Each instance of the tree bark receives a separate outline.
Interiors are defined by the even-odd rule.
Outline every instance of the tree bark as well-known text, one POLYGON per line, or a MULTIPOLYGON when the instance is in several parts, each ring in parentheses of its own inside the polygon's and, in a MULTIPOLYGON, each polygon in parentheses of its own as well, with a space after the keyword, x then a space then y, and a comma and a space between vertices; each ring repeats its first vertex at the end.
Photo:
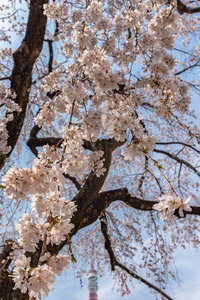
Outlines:
POLYGON ((29 94, 32 82, 32 72, 33 66, 36 60, 40 54, 42 50, 46 26, 47 19, 43 12, 43 5, 49 1, 47 0, 31 0, 30 5, 30 9, 26 32, 25 37, 22 42, 20 46, 13 54, 14 65, 11 77, 11 88, 12 92, 15 92, 16 96, 14 100, 20 107, 22 111, 13 113, 13 120, 7 123, 8 139, 7 146, 11 146, 10 152, 5 155, 0 154, 0 169, 4 166, 5 160, 12 152, 16 144, 20 134, 24 121, 26 113, 26 109, 28 102, 29 98, 29 94))

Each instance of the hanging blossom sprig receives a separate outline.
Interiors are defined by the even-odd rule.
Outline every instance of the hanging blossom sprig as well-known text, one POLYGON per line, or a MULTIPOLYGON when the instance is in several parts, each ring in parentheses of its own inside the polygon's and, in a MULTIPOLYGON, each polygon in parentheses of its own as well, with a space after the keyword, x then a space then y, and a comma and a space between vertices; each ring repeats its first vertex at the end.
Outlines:
POLYGON ((161 220, 165 220, 171 218, 173 215, 176 209, 178 209, 178 214, 179 212, 180 217, 184 217, 184 213, 183 210, 191 212, 192 210, 192 209, 187 203, 189 202, 190 198, 190 197, 186 199, 183 201, 178 197, 175 198, 171 195, 165 195, 157 199, 161 201, 160 202, 156 204, 153 205, 153 209, 159 211, 160 211, 160 218, 161 220))
POLYGON ((21 289, 22 294, 28 292, 30 299, 41 298, 42 294, 45 298, 52 289, 55 284, 56 274, 60 275, 65 267, 69 266, 71 259, 71 254, 64 254, 54 255, 47 252, 47 245, 52 244, 59 245, 66 237, 74 226, 71 222, 71 218, 76 208, 75 204, 71 201, 67 201, 62 195, 61 190, 63 183, 63 170, 56 162, 60 160, 62 153, 59 155, 59 149, 51 147, 44 147, 44 153, 39 155, 39 159, 35 159, 32 168, 20 169, 15 168, 10 170, 6 175, 2 177, 2 182, 5 194, 16 202, 20 199, 28 198, 32 195, 31 204, 32 212, 24 214, 16 225, 19 235, 18 243, 25 251, 34 252, 37 250, 39 241, 42 241, 42 248, 37 266, 31 267, 31 258, 23 254, 21 257, 17 257, 13 270, 12 277, 15 284, 14 289, 21 289))
POLYGON ((161 169, 162 168, 158 163, 158 162, 151 158, 149 155, 147 150, 143 150, 143 152, 148 159, 154 164, 159 171, 162 176, 169 186, 173 193, 175 197, 171 195, 164 195, 158 199, 160 202, 153 205, 153 209, 161 212, 161 217, 159 219, 164 220, 168 219, 172 217, 176 209, 178 209, 178 214, 179 212, 180 217, 184 217, 184 215, 183 210, 188 211, 192 211, 192 209, 187 203, 189 202, 190 198, 190 197, 182 201, 171 184, 170 182, 164 174, 161 169))

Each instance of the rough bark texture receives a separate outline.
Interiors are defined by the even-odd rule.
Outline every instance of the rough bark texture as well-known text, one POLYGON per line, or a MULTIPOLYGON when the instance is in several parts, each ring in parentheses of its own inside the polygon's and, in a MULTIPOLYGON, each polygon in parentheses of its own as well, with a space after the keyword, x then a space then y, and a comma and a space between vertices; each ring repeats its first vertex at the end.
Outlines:
POLYGON ((187 6, 179 0, 177 0, 177 9, 179 13, 180 15, 181 13, 181 15, 185 13, 188 14, 192 14, 200 12, 200 7, 189 7, 187 6))
POLYGON ((14 285, 12 279, 10 272, 7 269, 9 266, 12 260, 12 259, 7 260, 7 261, 5 264, 4 262, 12 251, 13 240, 7 240, 0 255, 0 299, 3 300, 27 300, 29 299, 28 294, 20 294, 22 293, 18 290, 13 290, 14 285))
POLYGON ((13 58, 14 62, 13 71, 11 77, 11 87, 12 91, 16 93, 17 97, 16 97, 15 101, 21 108, 21 112, 13 112, 13 121, 8 122, 7 126, 8 136, 9 136, 7 145, 11 146, 11 150, 6 156, 0 155, 0 170, 3 166, 6 158, 10 156, 16 144, 23 125, 26 113, 26 109, 28 102, 29 94, 29 90, 31 86, 32 82, 32 72, 33 66, 40 53, 42 49, 47 19, 43 12, 43 5, 49 1, 47 0, 31 0, 30 5, 30 10, 25 37, 22 42, 20 46, 13 54, 13 58))

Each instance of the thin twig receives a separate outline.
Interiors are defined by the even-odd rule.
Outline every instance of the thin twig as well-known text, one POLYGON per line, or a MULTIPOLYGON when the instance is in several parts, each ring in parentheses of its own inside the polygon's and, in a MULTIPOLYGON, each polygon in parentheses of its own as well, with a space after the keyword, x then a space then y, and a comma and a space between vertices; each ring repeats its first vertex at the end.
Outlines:
POLYGON ((0 78, 0 81, 7 80, 11 80, 11 77, 2 77, 4 78, 0 78))
POLYGON ((189 66, 184 69, 180 71, 175 73, 175 75, 179 75, 190 69, 194 67, 199 67, 199 61, 198 61, 193 65, 189 66))
POLYGON ((188 144, 181 142, 156 142, 156 145, 169 145, 176 144, 185 146, 190 148, 200 154, 200 150, 198 150, 194 147, 188 144))
POLYGON ((200 172, 193 166, 187 161, 184 160, 180 158, 173 154, 163 150, 154 149, 153 151, 159 153, 163 154, 171 158, 172 159, 177 161, 177 162, 186 166, 190 169, 194 171, 198 176, 200 176, 200 172))
POLYGON ((109 255, 111 264, 112 271, 114 271, 116 266, 120 267, 122 269, 130 275, 141 282, 147 285, 148 287, 153 289, 162 295, 167 299, 170 300, 174 300, 163 291, 140 276, 133 272, 117 260, 113 251, 111 245, 110 237, 108 233, 107 223, 107 219, 105 213, 102 213, 99 218, 100 218, 101 224, 101 230, 103 235, 105 239, 105 248, 107 251, 109 255))
POLYGON ((145 284, 150 288, 154 289, 155 290, 162 295, 167 299, 169 300, 173 300, 173 298, 172 298, 163 291, 143 278, 135 273, 131 271, 125 266, 120 263, 121 262, 116 261, 116 266, 118 266, 125 271, 130 275, 141 282, 145 284))
POLYGON ((189 135, 196 138, 199 145, 200 141, 200 137, 196 136, 194 133, 193 134, 189 128, 189 126, 187 126, 183 123, 181 122, 179 118, 175 115, 168 109, 168 112, 176 119, 179 124, 180 125, 185 129, 188 131, 189 135))
POLYGON ((68 179, 72 182, 73 182, 77 189, 80 190, 81 189, 81 185, 77 180, 76 178, 71 176, 68 174, 63 173, 64 177, 68 179))
POLYGON ((144 155, 154 164, 160 173, 161 175, 167 183, 168 184, 170 188, 178 199, 178 196, 175 190, 168 179, 167 178, 161 170, 161 169, 157 161, 156 161, 149 156, 149 154, 144 151, 143 150, 144 155))

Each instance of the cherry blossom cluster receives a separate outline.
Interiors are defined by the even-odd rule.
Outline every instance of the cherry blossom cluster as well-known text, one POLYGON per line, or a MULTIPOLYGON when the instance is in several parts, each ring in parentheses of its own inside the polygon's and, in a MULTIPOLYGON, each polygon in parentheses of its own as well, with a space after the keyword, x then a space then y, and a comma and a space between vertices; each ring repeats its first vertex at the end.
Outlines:
POLYGON ((52 167, 41 162, 39 159, 35 159, 33 163, 32 168, 21 168, 19 169, 16 167, 9 169, 6 175, 2 176, 2 183, 4 187, 4 194, 9 198, 13 198, 17 203, 21 197, 21 199, 29 198, 29 194, 34 194, 38 193, 41 194, 45 194, 58 189, 58 186, 62 186, 64 178, 61 170, 56 164, 52 167))
MULTIPOLYGON (((66 200, 61 194, 61 189, 63 185, 63 173, 67 172, 72 175, 88 170, 93 172, 99 177, 104 174, 105 170, 102 157, 104 152, 100 150, 91 152, 89 156, 89 160, 82 147, 83 141, 77 134, 76 128, 63 128, 65 141, 67 142, 63 142, 61 149, 47 145, 43 147, 43 151, 38 154, 39 158, 35 159, 31 168, 23 168, 19 169, 16 167, 8 170, 7 174, 2 177, 2 186, 4 189, 4 193, 8 198, 12 198, 16 203, 21 199, 28 199, 32 194, 31 203, 32 212, 28 214, 26 212, 16 225, 19 236, 18 243, 25 251, 36 252, 40 240, 47 245, 52 244, 58 245, 67 238, 66 237, 73 227, 70 221, 73 213, 76 209, 75 204, 66 200), (79 156, 82 163, 78 165, 76 160, 79 156), (62 154, 65 147, 64 158, 61 164, 62 154), (85 161, 82 162, 83 156, 85 154, 85 161)), ((52 256, 48 254, 51 258, 48 257, 48 262, 45 264, 45 259, 41 260, 41 264, 34 268, 30 268, 30 259, 24 257, 17 259, 13 275, 13 279, 15 283, 15 288, 21 288, 22 293, 28 291, 30 296, 40 297, 42 293, 47 295, 55 281, 55 272, 61 275, 63 267, 68 266, 70 259, 69 255, 59 256, 52 256), (39 280, 41 280, 41 284, 37 285, 39 280)), ((47 258, 47 252, 44 257, 47 258)))
MULTIPOLYGON (((55 151, 48 146, 44 146, 44 152, 39 154, 40 159, 35 159, 32 168, 25 168, 19 169, 15 168, 8 170, 7 174, 2 177, 2 184, 6 196, 13 199, 17 202, 21 199, 28 198, 32 195, 32 199, 31 204, 32 210, 29 214, 25 213, 16 225, 19 236, 18 241, 19 246, 26 251, 35 252, 37 249, 39 241, 43 242, 45 248, 49 244, 59 245, 66 237, 72 229, 74 225, 70 223, 72 215, 76 209, 75 204, 62 197, 60 188, 63 184, 63 177, 61 168, 55 163, 61 158, 55 151)), ((23 294, 28 290, 30 297, 41 297, 41 294, 47 295, 55 283, 55 273, 61 274, 64 267, 68 267, 70 260, 70 255, 67 254, 63 255, 53 256, 45 251, 38 265, 34 268, 30 268, 30 259, 24 255, 16 260, 13 275, 13 279, 15 283, 15 288, 20 288, 23 294)))
POLYGON ((173 215, 176 209, 178 209, 178 214, 179 212, 180 217, 184 217, 184 210, 190 212, 192 211, 192 209, 187 203, 189 202, 190 198, 190 197, 186 199, 183 201, 178 197, 174 198, 173 196, 169 195, 165 195, 159 198, 160 202, 156 204, 153 205, 153 209, 161 212, 160 215, 160 219, 163 220, 170 219, 173 215))
POLYGON ((8 133, 6 129, 6 127, 7 123, 13 120, 13 113, 14 111, 19 112, 21 111, 21 109, 17 103, 15 103, 13 99, 14 99, 16 95, 12 93, 11 92, 9 89, 5 89, 1 95, 0 110, 0 153, 3 155, 7 154, 11 149, 9 146, 7 146, 8 133), (6 115, 5 113, 6 111, 6 115))
POLYGON ((149 136, 147 135, 146 135, 141 138, 137 138, 137 144, 136 142, 132 142, 127 145, 127 146, 123 151, 124 155, 124 159, 127 160, 134 161, 136 157, 142 157, 143 155, 143 151, 147 151, 148 152, 154 149, 154 146, 157 139, 156 138, 154 135, 149 136))
MULTIPOLYGON (((30 266, 31 259, 23 255, 15 261, 15 265, 12 276, 15 283, 15 288, 20 288, 22 293, 26 293, 28 289, 29 297, 36 297, 47 296, 49 291, 53 290, 52 285, 55 285, 55 274, 61 275, 64 268, 68 267, 72 257, 68 254, 51 255, 50 253, 46 252, 41 258, 38 264, 39 265, 34 268, 30 266)), ((49 243, 58 245, 62 241, 66 239, 66 235, 70 232, 73 227, 70 223, 70 219, 75 207, 71 202, 67 203, 65 202, 65 206, 68 206, 68 214, 66 215, 62 212, 63 216, 49 217, 47 222, 42 217, 39 223, 33 220, 33 214, 24 214, 23 216, 16 225, 16 228, 19 232, 19 237, 18 241, 19 245, 23 247, 24 250, 31 252, 35 252, 38 242, 42 241, 48 245, 49 243)), ((58 204, 58 199, 56 199, 56 203, 58 204)))
MULTIPOLYGON (((85 150, 84 145, 84 138, 88 138, 87 132, 82 132, 78 126, 63 126, 62 130, 65 141, 63 142, 62 146, 65 150, 66 157, 62 163, 62 167, 65 173, 69 173, 72 176, 76 175, 77 176, 82 173, 90 172, 93 171, 99 178, 106 170, 103 163, 105 159, 100 157, 104 156, 104 151, 94 149, 93 151, 89 153, 85 150)), ((92 141, 96 140, 95 136, 92 141)))
MULTIPOLYGON (((147 136, 138 116, 135 111, 144 99, 148 98, 149 103, 154 109, 156 114, 165 118, 169 118, 169 110, 178 110, 185 113, 188 109, 190 102, 186 85, 172 72, 177 63, 174 57, 169 51, 173 49, 174 44, 178 36, 177 31, 181 24, 180 16, 176 11, 175 4, 168 7, 161 1, 146 1, 145 3, 135 2, 133 11, 125 6, 105 1, 99 1, 93 0, 83 9, 75 5, 73 9, 68 5, 52 3, 44 6, 45 13, 50 19, 54 19, 58 22, 60 30, 60 39, 64 42, 63 55, 72 59, 73 63, 66 66, 65 71, 68 75, 66 79, 58 77, 58 70, 53 71, 45 78, 42 88, 45 93, 51 90, 55 84, 61 87, 62 102, 60 95, 53 101, 49 99, 40 111, 35 120, 38 125, 46 124, 51 125, 59 114, 64 110, 66 114, 73 116, 74 123, 76 123, 76 135, 79 140, 84 139, 94 141, 103 136, 115 139, 126 143, 127 150, 124 150, 125 157, 132 160, 137 156, 142 156, 141 149, 152 150, 155 139, 152 134, 147 136), (141 65, 143 74, 137 82, 130 74, 130 64, 138 61, 141 65), (60 6, 65 14, 64 18, 58 18, 58 13, 60 6), (120 91, 120 86, 124 86, 124 90, 120 91), (131 148, 134 154, 129 154, 131 148), (135 141, 131 136, 136 136, 135 141), (128 32, 130 36, 126 37, 128 32)), ((62 161, 67 170, 71 164, 76 165, 72 162, 81 156, 79 162, 71 174, 79 174, 85 167, 87 172, 86 163, 87 159, 82 148, 76 151, 71 143, 67 141, 67 148, 70 153, 67 161, 62 161)))
POLYGON ((53 285, 55 285, 56 274, 61 275, 64 268, 68 267, 70 259, 70 255, 66 254, 52 255, 47 252, 40 258, 40 263, 44 263, 39 265, 35 268, 31 268, 30 263, 32 258, 23 255, 21 259, 17 259, 15 262, 15 266, 13 270, 13 274, 12 276, 15 283, 14 289, 21 289, 22 294, 28 292, 30 298, 35 297, 41 299, 41 296, 47 297, 48 293, 53 290, 53 285))

